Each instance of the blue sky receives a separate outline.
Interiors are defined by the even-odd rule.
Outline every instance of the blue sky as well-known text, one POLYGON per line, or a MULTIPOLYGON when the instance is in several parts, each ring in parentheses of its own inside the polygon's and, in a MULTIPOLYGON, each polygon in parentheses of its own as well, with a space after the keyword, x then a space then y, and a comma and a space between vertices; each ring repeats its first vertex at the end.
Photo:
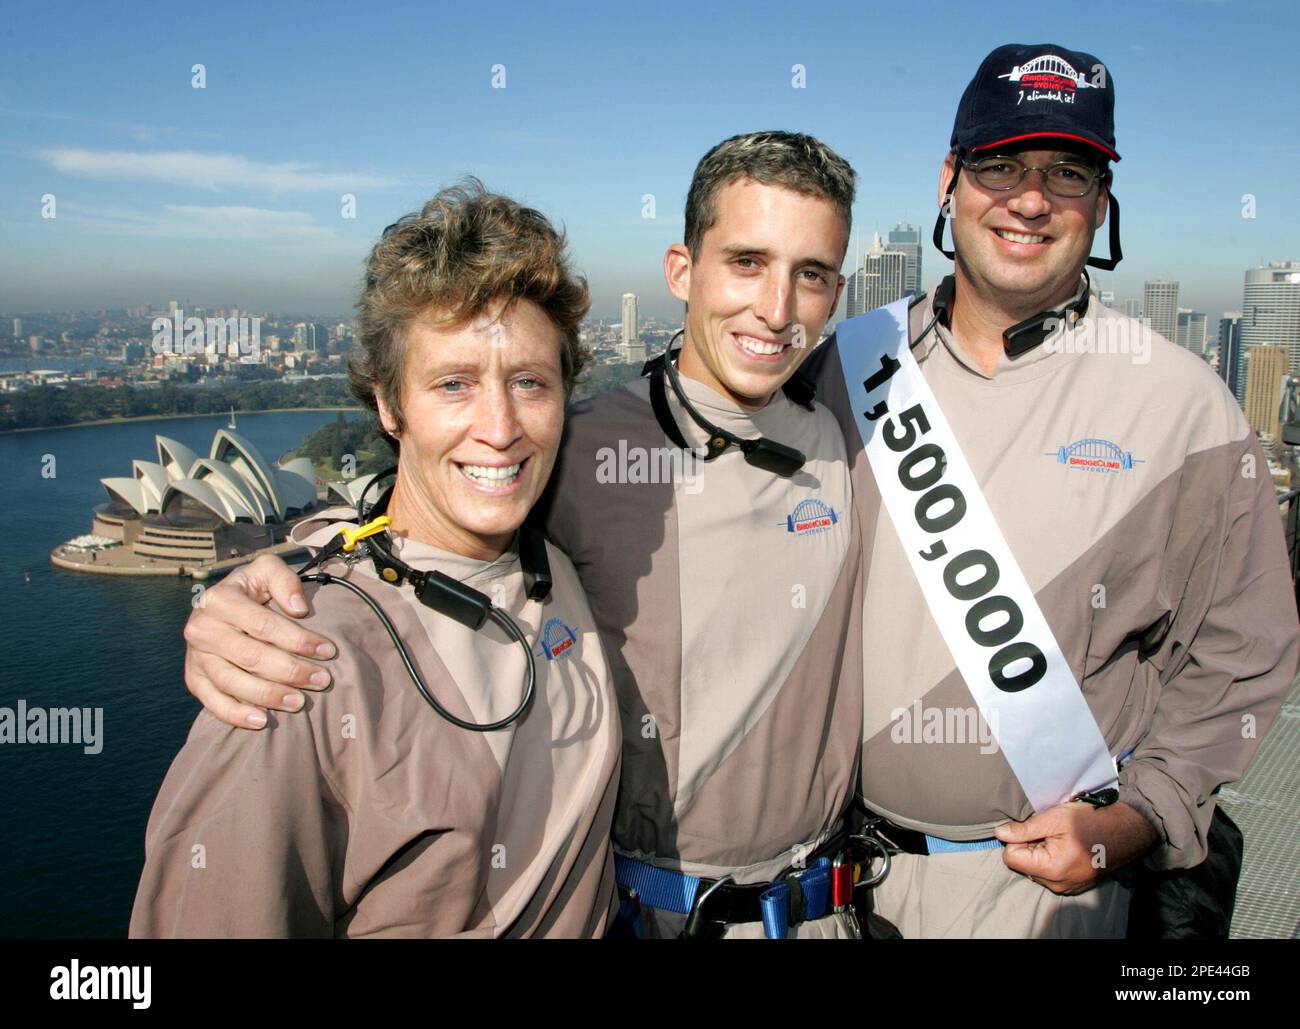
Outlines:
MULTIPOLYGON (((613 317, 623 291, 636 291, 647 314, 677 316, 659 271, 663 249, 681 236, 684 197, 695 162, 713 143, 740 131, 777 127, 814 133, 843 154, 860 173, 854 226, 865 239, 905 217, 930 229, 937 176, 959 95, 985 54, 1000 43, 1050 41, 1094 53, 1106 63, 1116 87, 1119 163, 1115 191, 1123 206, 1125 261, 1103 283, 1121 296, 1139 295, 1144 278, 1179 278, 1182 303, 1218 315, 1240 304, 1242 270, 1263 260, 1300 259, 1300 125, 1295 88, 1300 17, 1293 1, 1094 0, 1065 15, 1060 4, 815 3, 495 4, 367 4, 11 4, 0 34, 0 151, 6 188, 0 191, 0 310, 54 310, 182 301, 325 315, 350 312, 364 255, 381 228, 465 172, 540 208, 567 228, 576 261, 592 282, 595 315, 613 317), (356 219, 340 218, 342 194, 356 195, 356 219), (57 218, 40 217, 44 194, 55 196, 57 218), (190 86, 195 62, 206 68, 206 89, 190 86), (806 68, 806 89, 791 88, 794 64, 806 68), (1256 218, 1242 218, 1242 195, 1255 197, 1256 218), (656 218, 642 218, 643 195, 655 196, 656 218), (494 65, 504 65, 505 88, 492 88, 494 65)), ((926 244, 927 286, 951 266, 926 244)))

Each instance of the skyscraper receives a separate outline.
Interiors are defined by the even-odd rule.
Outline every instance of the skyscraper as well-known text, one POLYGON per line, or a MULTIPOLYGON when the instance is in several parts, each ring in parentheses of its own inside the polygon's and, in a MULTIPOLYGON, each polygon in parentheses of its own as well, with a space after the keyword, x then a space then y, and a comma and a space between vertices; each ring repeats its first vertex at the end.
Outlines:
POLYGON ((861 296, 865 276, 861 269, 857 269, 848 276, 844 293, 845 297, 845 318, 852 318, 863 312, 861 296))
POLYGON ((638 299, 634 293, 624 293, 622 299, 622 345, 626 347, 631 346, 639 342, 638 322, 638 299))
POLYGON ((1279 416, 1282 377, 1286 374, 1288 357, 1285 347, 1257 345, 1247 347, 1247 379, 1245 413, 1248 422, 1255 431, 1267 432, 1278 438, 1280 429, 1279 416))
POLYGON ((1178 296, 1179 286, 1178 281, 1154 280, 1144 283, 1143 314, 1150 328, 1171 342, 1175 341, 1177 333, 1178 296))
POLYGON ((21 338, 22 334, 22 322, 20 318, 14 318, 12 325, 12 334, 15 339, 21 338))
POLYGON ((907 257, 901 250, 891 250, 883 246, 878 232, 874 237, 872 247, 864 258, 862 265, 850 278, 848 286, 847 317, 853 317, 908 295, 906 284, 907 270, 907 257))
POLYGON ((1218 347, 1219 353, 1219 373, 1244 410, 1244 403, 1246 378, 1242 373, 1241 367, 1243 355, 1241 347, 1240 325, 1242 313, 1238 311, 1229 311, 1224 313, 1219 325, 1218 347))
POLYGON ((1121 308, 1126 316, 1133 318, 1140 318, 1142 313, 1141 301, 1135 298, 1130 298, 1123 301, 1121 308))
POLYGON ((885 251, 904 253, 906 260, 906 267, 904 285, 905 294, 915 295, 920 292, 922 279, 922 249, 921 230, 917 227, 904 223, 898 223, 888 232, 885 251))
POLYGON ((1203 356, 1205 354, 1209 340, 1209 336, 1207 316, 1204 312, 1193 311, 1189 317, 1188 324, 1188 342, 1189 348, 1196 347, 1203 356))
POLYGON ((1206 324, 1206 315, 1202 312, 1198 312, 1190 309, 1178 308, 1176 336, 1175 342, 1179 345, 1199 356, 1203 356, 1207 339, 1206 324))
POLYGON ((1269 345, 1283 347, 1288 355, 1288 371, 1300 374, 1300 261, 1276 262, 1246 271, 1242 306, 1241 343, 1244 350, 1254 346, 1269 345))
POLYGON ((1099 290, 1098 294, 1098 298, 1102 306, 1113 309, 1116 309, 1116 299, 1114 291, 1110 290, 1099 290))
POLYGON ((638 299, 634 293, 624 293, 622 299, 622 318, 621 337, 625 360, 630 362, 645 361, 645 351, 639 340, 638 311, 638 299))

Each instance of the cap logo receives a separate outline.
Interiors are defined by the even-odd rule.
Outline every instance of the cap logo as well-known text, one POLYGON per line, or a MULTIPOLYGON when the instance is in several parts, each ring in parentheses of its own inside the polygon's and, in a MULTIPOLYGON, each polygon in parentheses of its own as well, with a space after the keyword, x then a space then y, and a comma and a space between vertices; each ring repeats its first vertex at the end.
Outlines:
POLYGON ((1055 54, 1044 54, 1023 65, 1014 66, 1012 71, 998 76, 1020 86, 1017 106, 1026 101, 1050 100, 1062 103, 1073 104, 1077 89, 1105 87, 1104 69, 1099 68, 1101 73, 1096 81, 1090 81, 1084 73, 1076 71, 1070 63, 1055 54))

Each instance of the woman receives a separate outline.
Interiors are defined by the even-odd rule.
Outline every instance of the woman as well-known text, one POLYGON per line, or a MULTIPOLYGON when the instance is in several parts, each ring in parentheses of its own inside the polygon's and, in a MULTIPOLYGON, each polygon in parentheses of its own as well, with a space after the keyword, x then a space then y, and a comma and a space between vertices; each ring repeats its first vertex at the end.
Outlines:
MULTIPOLYGON (((398 453, 396 480, 386 502, 392 558, 420 574, 435 570, 481 593, 517 623, 528 643, 520 647, 493 617, 476 630, 420 600, 411 584, 369 560, 329 556, 319 569, 362 588, 390 618, 443 716, 420 694, 379 617, 349 589, 330 583, 308 588, 311 626, 342 642, 331 691, 312 697, 306 717, 285 718, 259 734, 236 731, 203 712, 162 786, 147 831, 146 862, 131 922, 131 936, 597 936, 606 931, 615 901, 609 830, 618 771, 619 733, 607 667, 579 581, 567 557, 546 545, 553 585, 545 600, 531 599, 517 541, 520 527, 551 473, 561 436, 565 401, 585 358, 577 328, 590 303, 584 282, 569 274, 561 238, 542 215, 468 181, 388 228, 370 255, 360 306, 361 353, 350 366, 351 390, 374 411, 398 453), (524 715, 493 731, 473 731, 451 720, 482 726, 507 719, 525 700, 530 663, 535 666, 535 694, 524 715)), ((295 528, 294 538, 318 552, 355 524, 338 508, 295 528)))

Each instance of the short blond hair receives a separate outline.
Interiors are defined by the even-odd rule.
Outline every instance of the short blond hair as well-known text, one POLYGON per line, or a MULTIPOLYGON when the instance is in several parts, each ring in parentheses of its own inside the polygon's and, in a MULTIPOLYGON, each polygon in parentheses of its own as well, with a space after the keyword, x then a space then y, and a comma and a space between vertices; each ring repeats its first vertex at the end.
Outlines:
POLYGON ((570 271, 565 239, 540 212, 490 191, 475 177, 439 191, 418 213, 407 214, 386 229, 369 254, 364 285, 359 301, 359 351, 348 360, 349 388, 358 401, 377 413, 377 393, 396 419, 395 431, 404 428, 401 403, 405 356, 404 332, 413 320, 433 309, 455 326, 467 324, 504 300, 507 309, 522 299, 532 301, 542 309, 561 334, 561 371, 566 397, 591 356, 580 340, 579 327, 591 305, 586 280, 570 271))

